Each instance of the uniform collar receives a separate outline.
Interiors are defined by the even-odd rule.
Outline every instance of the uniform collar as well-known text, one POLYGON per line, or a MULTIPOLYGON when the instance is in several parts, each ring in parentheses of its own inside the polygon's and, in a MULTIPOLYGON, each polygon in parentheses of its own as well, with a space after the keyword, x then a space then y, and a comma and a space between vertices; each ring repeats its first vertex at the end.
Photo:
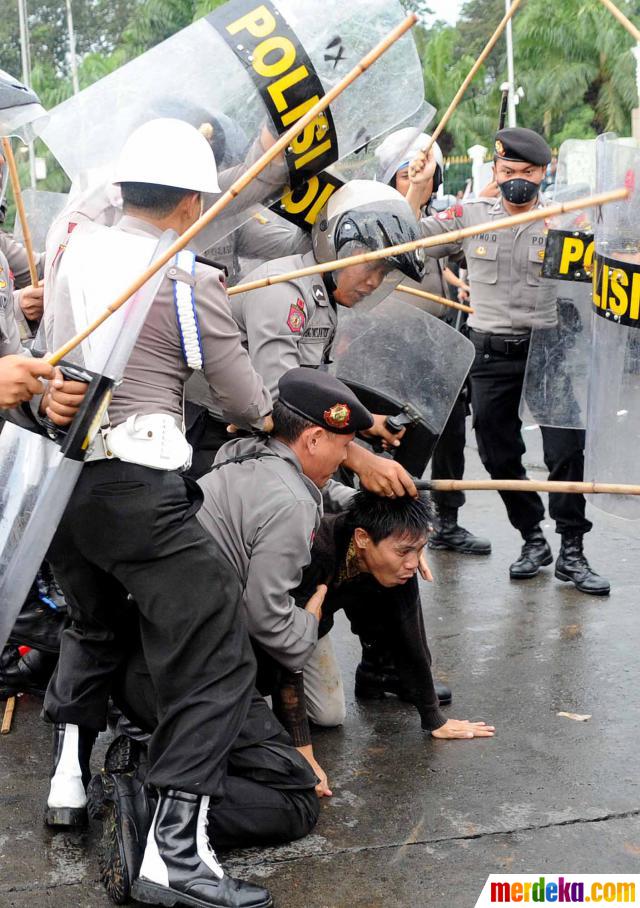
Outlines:
POLYGON ((322 509, 322 494, 320 490, 310 478, 304 474, 300 461, 294 451, 287 445, 273 438, 269 438, 266 442, 266 447, 280 458, 293 466, 298 473, 317 505, 322 509))
POLYGON ((125 232, 138 233, 155 237, 161 237, 163 232, 160 228, 146 220, 129 215, 123 215, 116 227, 125 231, 125 232))
MULTIPOLYGON (((504 206, 504 198, 500 195, 495 201, 490 210, 491 213, 499 213, 501 216, 506 217, 511 216, 506 210, 504 206)), ((537 203, 533 210, 544 207, 546 206, 542 199, 540 193, 537 199, 537 203)))

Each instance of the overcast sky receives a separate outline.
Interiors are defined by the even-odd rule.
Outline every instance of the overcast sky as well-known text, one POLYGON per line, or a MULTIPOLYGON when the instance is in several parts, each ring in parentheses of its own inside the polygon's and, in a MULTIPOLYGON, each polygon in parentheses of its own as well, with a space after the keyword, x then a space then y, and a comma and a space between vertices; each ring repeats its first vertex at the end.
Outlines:
POLYGON ((456 22, 463 0, 428 0, 428 5, 433 9, 435 14, 434 18, 442 19, 452 24, 456 22))

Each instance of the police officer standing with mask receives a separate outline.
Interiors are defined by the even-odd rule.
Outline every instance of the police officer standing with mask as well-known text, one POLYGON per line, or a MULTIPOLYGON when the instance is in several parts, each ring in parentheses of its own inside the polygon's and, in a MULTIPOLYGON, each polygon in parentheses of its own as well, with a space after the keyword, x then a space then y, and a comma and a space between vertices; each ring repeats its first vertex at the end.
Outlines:
MULTIPOLYGON (((545 228, 541 221, 511 229, 485 233, 455 244, 439 246, 425 251, 438 257, 463 250, 468 264, 468 275, 475 312, 468 319, 468 335, 477 350, 471 373, 472 408, 480 458, 493 479, 524 479, 527 475, 522 463, 525 447, 521 433, 519 407, 545 249, 545 228)), ((544 139, 529 128, 507 128, 497 132, 494 149, 494 178, 501 196, 497 199, 483 197, 422 221, 425 235, 437 235, 541 207, 540 189, 552 152, 544 139)), ((611 589, 608 581, 593 571, 583 552, 583 536, 593 527, 585 515, 585 498, 577 494, 550 494, 550 514, 561 537, 561 549, 554 569, 556 578, 572 582, 581 592, 606 596, 611 589)), ((515 580, 535 577, 541 567, 552 564, 552 551, 539 526, 544 517, 543 503, 536 493, 501 492, 511 524, 520 531, 524 541, 520 557, 510 566, 510 577, 515 580)), ((541 426, 545 462, 551 480, 578 481, 584 478, 584 431, 541 426)), ((432 152, 427 160, 421 152, 412 163, 409 173, 414 185, 407 198, 412 201, 432 179, 437 165, 432 152)))

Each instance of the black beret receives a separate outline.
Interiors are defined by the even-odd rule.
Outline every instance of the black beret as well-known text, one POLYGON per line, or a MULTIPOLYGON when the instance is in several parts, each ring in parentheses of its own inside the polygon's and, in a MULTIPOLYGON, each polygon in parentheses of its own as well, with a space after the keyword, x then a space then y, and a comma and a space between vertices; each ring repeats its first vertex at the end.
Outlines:
POLYGON ((368 429, 373 425, 373 418, 369 411, 362 405, 354 393, 341 381, 326 371, 307 367, 293 368, 281 377, 278 385, 280 402, 300 416, 320 426, 330 432, 338 434, 349 434, 368 429))
POLYGON ((546 165, 550 162, 552 154, 550 147, 544 138, 531 129, 520 127, 504 128, 498 132, 495 139, 494 152, 497 157, 510 161, 524 162, 540 166, 546 165))

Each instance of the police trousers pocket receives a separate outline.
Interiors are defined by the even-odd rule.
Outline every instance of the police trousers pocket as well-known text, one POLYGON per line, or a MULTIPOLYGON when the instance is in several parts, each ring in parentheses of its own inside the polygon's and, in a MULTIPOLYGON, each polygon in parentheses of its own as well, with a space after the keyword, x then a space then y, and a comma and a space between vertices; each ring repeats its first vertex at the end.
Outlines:
POLYGON ((148 484, 136 481, 120 481, 100 484, 93 487, 90 494, 100 497, 104 497, 125 496, 143 492, 149 488, 148 484))
POLYGON ((489 245, 480 244, 470 249, 467 255, 469 277, 472 283, 475 281, 485 284, 494 285, 498 282, 498 248, 497 244, 489 245))

